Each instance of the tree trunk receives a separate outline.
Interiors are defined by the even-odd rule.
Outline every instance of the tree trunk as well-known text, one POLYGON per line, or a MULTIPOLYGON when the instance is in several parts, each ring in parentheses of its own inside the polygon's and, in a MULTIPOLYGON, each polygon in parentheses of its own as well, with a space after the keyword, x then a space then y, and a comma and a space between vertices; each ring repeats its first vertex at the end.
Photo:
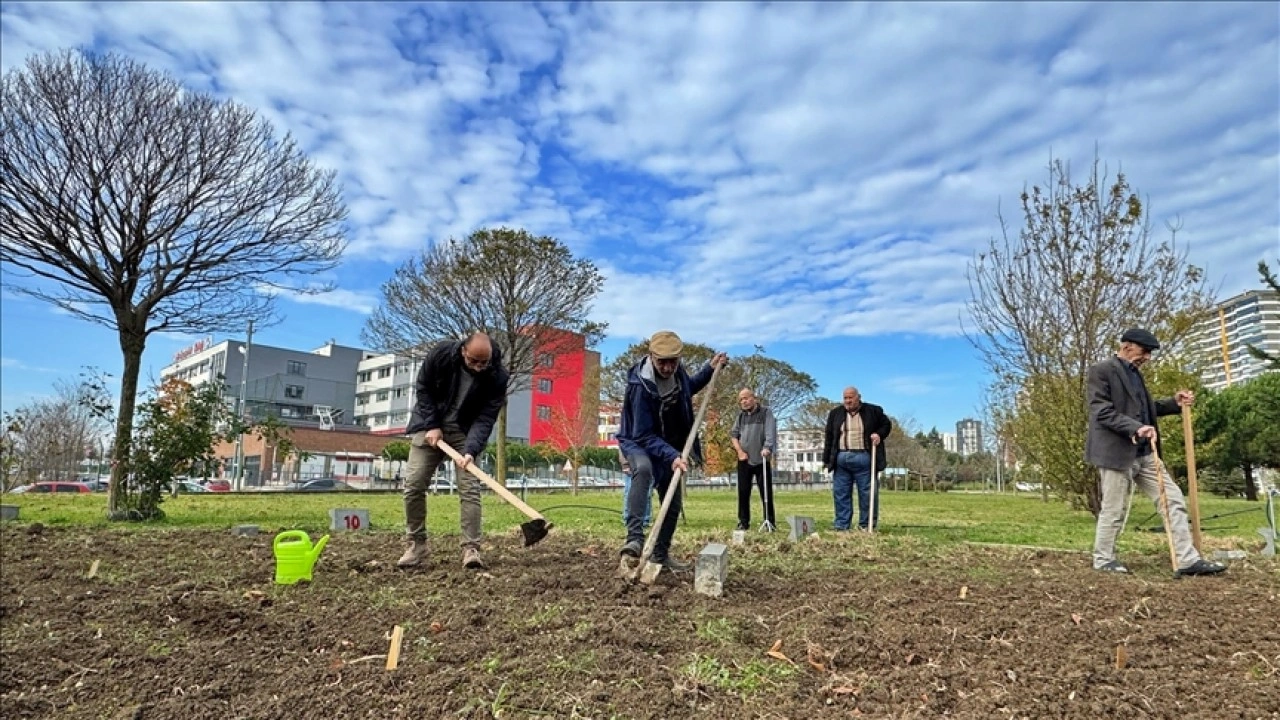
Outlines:
POLYGON ((494 477, 499 484, 505 486, 507 473, 506 462, 507 416, 507 407, 505 403, 500 412, 497 423, 496 454, 494 477))
POLYGON ((128 324, 122 321, 119 325, 119 338, 123 356, 123 368, 121 380, 120 401, 117 417, 111 468, 108 511, 113 514, 125 511, 127 504, 127 479, 129 471, 132 431, 142 356, 145 348, 145 334, 133 330, 128 324))
POLYGON ((1250 463, 1244 463, 1243 468, 1245 484, 1245 495, 1247 500, 1253 502, 1258 501, 1258 495, 1257 484, 1254 475, 1254 466, 1250 463))

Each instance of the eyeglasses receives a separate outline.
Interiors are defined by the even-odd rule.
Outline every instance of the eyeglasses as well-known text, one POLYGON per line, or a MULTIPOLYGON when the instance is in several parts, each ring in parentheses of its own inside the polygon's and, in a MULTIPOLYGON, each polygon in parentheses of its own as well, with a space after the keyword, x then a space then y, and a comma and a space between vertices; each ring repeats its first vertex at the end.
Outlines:
POLYGON ((489 367, 492 358, 479 359, 473 358, 464 350, 462 354, 464 361, 468 366, 475 370, 483 370, 489 367))

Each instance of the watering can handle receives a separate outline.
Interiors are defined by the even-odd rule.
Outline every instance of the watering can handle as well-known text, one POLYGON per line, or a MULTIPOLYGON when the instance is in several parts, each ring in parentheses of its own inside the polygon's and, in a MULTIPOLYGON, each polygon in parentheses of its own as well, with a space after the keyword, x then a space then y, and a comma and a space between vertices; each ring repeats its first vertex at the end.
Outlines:
POLYGON ((280 533, 275 538, 273 542, 273 549, 285 540, 296 540, 300 541, 305 540, 309 542, 310 540, 309 536, 304 531, 298 530, 293 530, 280 533))

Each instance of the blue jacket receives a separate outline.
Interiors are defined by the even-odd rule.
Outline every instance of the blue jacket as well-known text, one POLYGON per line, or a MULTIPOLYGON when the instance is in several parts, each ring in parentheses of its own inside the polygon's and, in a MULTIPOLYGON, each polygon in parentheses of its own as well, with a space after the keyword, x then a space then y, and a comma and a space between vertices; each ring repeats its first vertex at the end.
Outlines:
MULTIPOLYGON (((652 365, 647 357, 630 369, 617 437, 620 449, 628 455, 644 453, 669 465, 681 455, 682 447, 674 447, 664 439, 660 416, 661 402, 652 365)), ((709 362, 695 375, 690 378, 682 362, 677 368, 675 377, 680 389, 680 406, 688 426, 693 428, 694 416, 692 397, 709 383, 714 371, 709 362)), ((696 439, 691 456, 695 462, 701 459, 700 444, 696 439)))

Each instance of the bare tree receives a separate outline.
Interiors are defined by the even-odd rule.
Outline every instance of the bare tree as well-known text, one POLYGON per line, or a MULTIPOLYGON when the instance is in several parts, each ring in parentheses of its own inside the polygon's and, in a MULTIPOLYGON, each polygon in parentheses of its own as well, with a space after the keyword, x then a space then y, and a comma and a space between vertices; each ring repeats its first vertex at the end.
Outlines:
POLYGON ((90 377, 83 374, 77 383, 60 379, 54 383, 55 394, 52 398, 33 401, 18 408, 7 418, 5 448, 9 455, 9 472, 20 469, 27 481, 50 480, 74 480, 79 474, 82 461, 93 454, 96 447, 109 430, 110 424, 103 413, 110 401, 96 375, 90 377))
POLYGON ((1020 194, 1025 226, 1012 237, 1002 214, 999 218, 1002 232, 968 267, 971 298, 967 309, 975 327, 965 332, 993 375, 993 394, 1005 399, 1005 415, 997 420, 1029 461, 1039 467, 1056 492, 1097 512, 1099 500, 1095 472, 1084 464, 1085 378, 1088 367, 1114 350, 1125 327, 1145 326, 1161 337, 1163 362, 1180 355, 1196 321, 1204 317, 1211 305, 1201 270, 1186 263, 1186 248, 1177 245, 1176 227, 1171 225, 1169 241, 1152 239, 1147 209, 1121 173, 1110 181, 1096 156, 1085 185, 1073 186, 1068 165, 1051 160, 1046 188, 1034 186, 1020 194))
MULTIPOLYGON (((364 326, 362 340, 381 351, 423 357, 431 346, 445 339, 462 338, 477 330, 487 332, 500 348, 509 375, 508 394, 529 388, 537 362, 540 375, 557 375, 556 358, 581 347, 581 338, 591 347, 602 338, 607 325, 589 320, 591 308, 605 280, 592 261, 575 257, 565 245, 550 236, 536 236, 524 229, 480 229, 463 238, 437 242, 399 267, 382 287, 383 300, 364 326)), ((504 406, 497 425, 497 479, 504 480, 507 413, 504 406)))
MULTIPOLYGON (((281 137, 249 108, 186 89, 175 78, 123 57, 68 51, 29 58, 25 66, 6 73, 0 86, 0 257, 6 272, 29 280, 12 288, 51 303, 72 314, 117 330, 123 359, 110 503, 114 513, 125 491, 141 358, 148 338, 154 332, 206 332, 242 327, 250 318, 262 325, 271 314, 273 295, 262 288, 287 288, 289 280, 334 268, 345 246, 343 222, 347 213, 332 173, 313 166, 289 135, 281 137)), ((309 293, 329 289, 313 285, 292 290, 309 293)))

